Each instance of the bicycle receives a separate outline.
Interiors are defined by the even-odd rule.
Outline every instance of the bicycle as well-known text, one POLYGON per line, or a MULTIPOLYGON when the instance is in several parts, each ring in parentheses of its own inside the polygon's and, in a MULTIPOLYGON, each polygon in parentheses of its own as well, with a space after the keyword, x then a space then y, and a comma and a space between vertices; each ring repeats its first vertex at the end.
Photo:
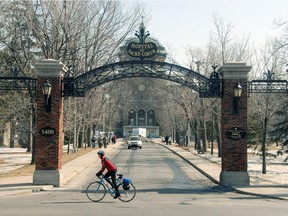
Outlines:
MULTIPOLYGON (((115 195, 115 191, 112 187, 106 180, 106 179, 103 174, 100 178, 99 176, 100 181, 95 181, 91 183, 87 186, 86 192, 86 196, 92 201, 94 202, 98 202, 102 200, 105 196, 107 192, 108 191, 113 198, 115 195)), ((116 184, 118 188, 120 194, 121 195, 117 198, 123 202, 129 202, 135 198, 136 194, 136 189, 131 179, 123 177, 123 174, 117 174, 118 178, 116 180, 116 184)), ((111 178, 107 178, 111 181, 112 182, 111 178)))

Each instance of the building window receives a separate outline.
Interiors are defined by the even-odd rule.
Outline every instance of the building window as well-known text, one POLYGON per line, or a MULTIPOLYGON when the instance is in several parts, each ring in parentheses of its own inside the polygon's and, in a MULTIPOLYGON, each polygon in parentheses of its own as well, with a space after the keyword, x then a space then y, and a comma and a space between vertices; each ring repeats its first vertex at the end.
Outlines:
POLYGON ((129 111, 128 116, 128 124, 131 126, 136 126, 136 114, 135 109, 134 111, 133 109, 129 111))
POLYGON ((148 117, 147 115, 148 121, 148 126, 155 126, 155 114, 154 110, 149 110, 148 113, 148 117))
POLYGON ((138 126, 145 126, 145 111, 143 110, 139 110, 138 115, 138 126))

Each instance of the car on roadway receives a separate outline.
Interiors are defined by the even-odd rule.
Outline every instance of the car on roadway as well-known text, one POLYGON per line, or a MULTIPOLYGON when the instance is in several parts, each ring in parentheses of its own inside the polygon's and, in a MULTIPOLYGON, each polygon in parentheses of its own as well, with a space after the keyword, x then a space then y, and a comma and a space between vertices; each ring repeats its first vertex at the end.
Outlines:
POLYGON ((128 149, 133 148, 131 147, 136 147, 141 149, 142 147, 142 140, 140 136, 131 136, 128 140, 128 149))

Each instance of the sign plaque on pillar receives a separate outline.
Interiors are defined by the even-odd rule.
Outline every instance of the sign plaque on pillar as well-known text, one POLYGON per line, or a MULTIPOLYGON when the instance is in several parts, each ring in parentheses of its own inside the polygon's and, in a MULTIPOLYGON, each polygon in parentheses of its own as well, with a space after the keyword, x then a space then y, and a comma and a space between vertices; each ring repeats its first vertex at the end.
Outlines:
POLYGON ((227 138, 230 139, 235 140, 239 140, 246 137, 247 134, 245 130, 241 128, 237 127, 233 127, 229 129, 228 129, 225 134, 226 134, 227 138))
POLYGON ((51 137, 55 135, 56 133, 56 129, 55 129, 51 127, 47 126, 48 127, 41 128, 39 131, 40 135, 46 137, 51 137))

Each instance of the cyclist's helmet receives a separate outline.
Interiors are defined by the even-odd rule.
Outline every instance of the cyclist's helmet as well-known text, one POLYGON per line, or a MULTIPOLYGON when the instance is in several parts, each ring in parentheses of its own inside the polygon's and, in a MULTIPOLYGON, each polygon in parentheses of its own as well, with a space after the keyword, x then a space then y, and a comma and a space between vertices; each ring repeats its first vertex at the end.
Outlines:
POLYGON ((101 156, 101 157, 105 155, 105 152, 102 150, 100 150, 96 153, 101 156))

